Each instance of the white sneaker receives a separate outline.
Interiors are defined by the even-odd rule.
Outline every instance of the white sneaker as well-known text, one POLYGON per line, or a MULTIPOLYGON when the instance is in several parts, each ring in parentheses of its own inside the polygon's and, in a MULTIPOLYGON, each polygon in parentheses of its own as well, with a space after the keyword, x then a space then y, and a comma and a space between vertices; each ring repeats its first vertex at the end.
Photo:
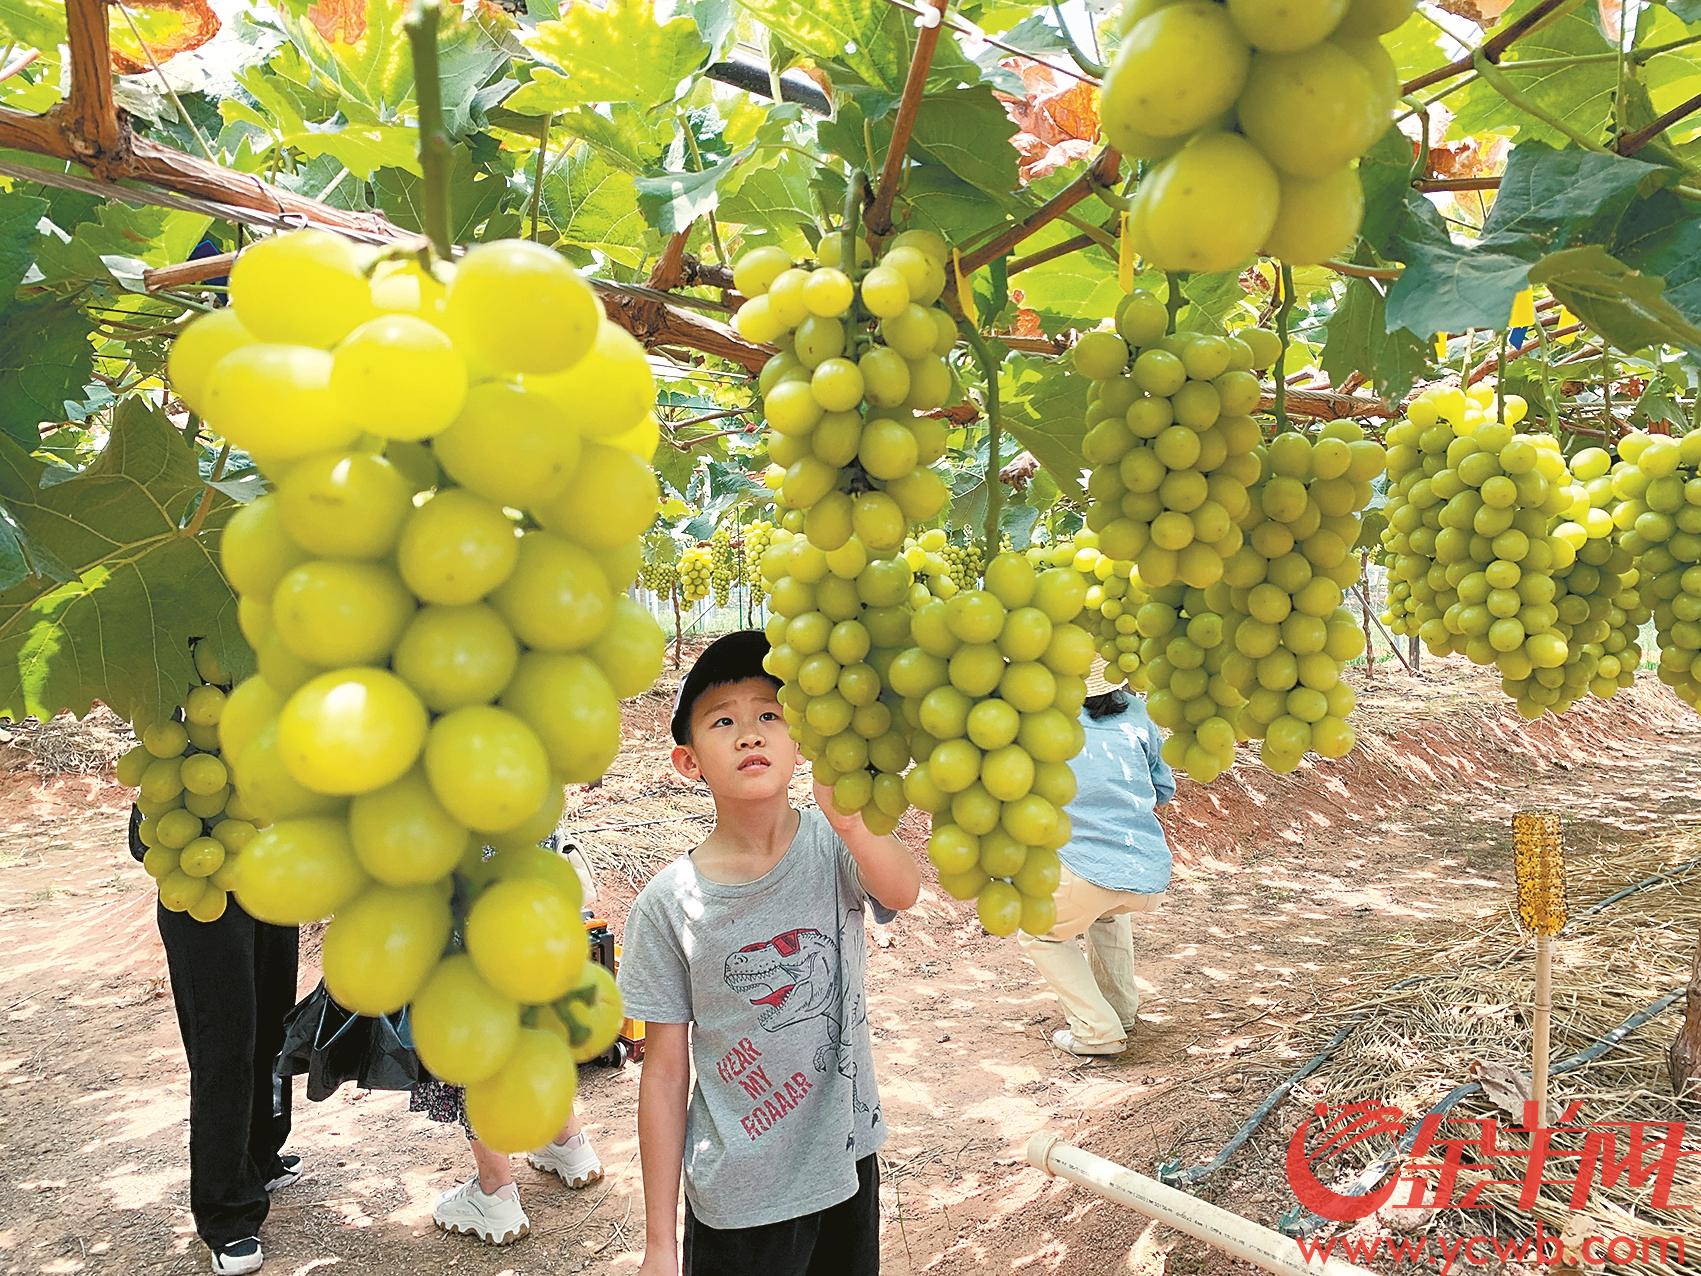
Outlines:
POLYGON ((218 1276, 241 1276, 258 1271, 263 1265, 263 1254, 258 1237, 246 1237, 220 1246, 211 1250, 211 1269, 218 1276))
POLYGON ((297 1155, 287 1155, 278 1157, 277 1173, 264 1184, 266 1192, 272 1193, 297 1182, 305 1175, 301 1157, 297 1155))
POLYGON ((476 1175, 465 1183, 442 1194, 434 1205, 433 1220, 437 1227, 450 1233, 474 1235, 492 1245, 508 1244, 526 1235, 529 1230, 529 1221, 520 1201, 517 1186, 509 1183, 490 1195, 482 1191, 476 1175))
POLYGON ((1055 1031, 1052 1036, 1053 1046, 1079 1057, 1100 1056, 1109 1056, 1121 1054, 1127 1047, 1126 1041, 1095 1044, 1080 1043, 1074 1036, 1071 1030, 1066 1028, 1055 1031))
POLYGON ((580 1133, 571 1137, 564 1143, 552 1143, 526 1155, 527 1162, 536 1170, 557 1175, 570 1189, 583 1189, 602 1179, 603 1171, 599 1158, 584 1134, 580 1133))

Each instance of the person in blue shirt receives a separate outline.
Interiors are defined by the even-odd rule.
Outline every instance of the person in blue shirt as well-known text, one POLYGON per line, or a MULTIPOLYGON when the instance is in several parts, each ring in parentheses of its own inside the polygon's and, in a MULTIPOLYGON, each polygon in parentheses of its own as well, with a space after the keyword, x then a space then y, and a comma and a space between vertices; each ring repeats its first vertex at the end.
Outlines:
POLYGON ((1102 660, 1093 668, 1081 716, 1086 742, 1073 764, 1078 793, 1066 810, 1072 824, 1072 838, 1060 853, 1062 865, 1054 928, 1043 936, 1020 935, 1020 943, 1062 1003, 1069 1026, 1053 1034, 1054 1045, 1079 1057, 1122 1053, 1136 1021, 1139 999, 1133 964, 1132 914, 1156 909, 1171 879, 1172 854, 1154 809, 1172 799, 1176 788, 1172 769, 1160 758, 1161 735, 1146 711, 1143 698, 1106 682, 1102 660))

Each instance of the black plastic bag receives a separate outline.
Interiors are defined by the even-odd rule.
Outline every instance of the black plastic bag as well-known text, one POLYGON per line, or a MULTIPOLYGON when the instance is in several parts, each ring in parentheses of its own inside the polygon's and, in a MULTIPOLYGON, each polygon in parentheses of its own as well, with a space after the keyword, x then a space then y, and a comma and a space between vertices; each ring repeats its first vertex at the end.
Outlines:
POLYGON ((311 1101, 323 1101, 345 1082, 353 1081, 364 1088, 378 1090, 411 1090, 420 1079, 421 1069, 412 1044, 407 1008, 393 1015, 373 1017, 357 1015, 336 1004, 322 981, 285 1018, 283 1043, 274 1070, 280 1078, 306 1074, 306 1097, 311 1101))

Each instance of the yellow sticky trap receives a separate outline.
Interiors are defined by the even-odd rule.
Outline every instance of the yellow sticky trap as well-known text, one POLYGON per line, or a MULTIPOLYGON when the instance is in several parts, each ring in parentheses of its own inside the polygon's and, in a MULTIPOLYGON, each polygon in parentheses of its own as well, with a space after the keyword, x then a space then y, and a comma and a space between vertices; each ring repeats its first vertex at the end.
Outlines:
POLYGON ((1535 301, 1533 289, 1526 288, 1516 295, 1512 305, 1509 323, 1509 328, 1529 328, 1535 324, 1535 301))
MULTIPOLYGON (((1576 325, 1579 321, 1575 314, 1562 304, 1559 308, 1555 322, 1557 328, 1562 329, 1576 325)), ((1577 339, 1579 333, 1571 332, 1557 338, 1560 344, 1573 344, 1577 339)))
POLYGON ((967 277, 962 270, 960 250, 952 248, 952 266, 958 303, 963 315, 974 326, 978 328, 978 315, 973 296, 967 277))
POLYGON ((1437 333, 1435 339, 1436 358, 1441 361, 1445 361, 1447 357, 1449 338, 1446 333, 1437 333))
POLYGON ((1130 230, 1130 216, 1125 210, 1119 216, 1118 255, 1118 281, 1120 289, 1126 294, 1132 293, 1134 278, 1134 255, 1130 230))

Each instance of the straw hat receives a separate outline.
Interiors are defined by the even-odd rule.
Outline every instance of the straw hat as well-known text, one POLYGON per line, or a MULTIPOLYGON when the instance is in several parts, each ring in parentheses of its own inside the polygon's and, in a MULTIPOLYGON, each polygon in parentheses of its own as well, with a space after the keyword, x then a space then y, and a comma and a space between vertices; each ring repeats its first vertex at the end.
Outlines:
POLYGON ((1113 683, 1106 679, 1107 662, 1101 657, 1095 659, 1086 679, 1088 696, 1097 696, 1106 694, 1112 691, 1122 689, 1122 683, 1113 683))

